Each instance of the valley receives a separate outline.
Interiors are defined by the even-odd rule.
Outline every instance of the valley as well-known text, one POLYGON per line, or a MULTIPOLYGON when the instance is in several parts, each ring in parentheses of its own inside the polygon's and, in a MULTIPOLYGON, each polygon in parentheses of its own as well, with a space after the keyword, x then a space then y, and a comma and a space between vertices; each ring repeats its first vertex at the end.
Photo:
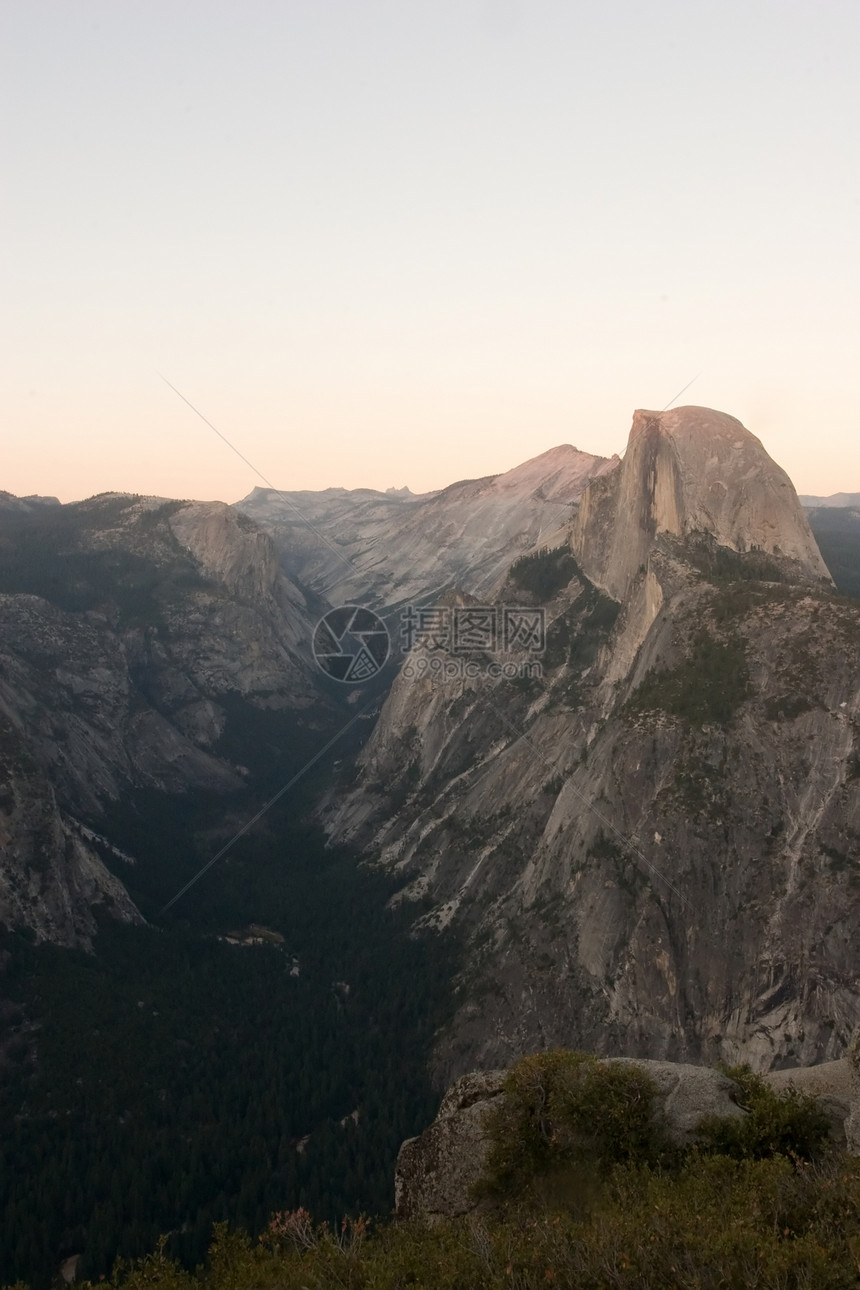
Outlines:
POLYGON ((636 415, 623 460, 558 446, 503 475, 456 483, 436 493, 256 490, 237 506, 110 494, 63 506, 52 499, 0 497, 0 989, 3 1011, 0 1266, 42 1290, 64 1259, 80 1256, 77 1276, 94 1279, 170 1234, 170 1252, 190 1266, 203 1256, 215 1221, 261 1230, 272 1211, 304 1206, 318 1219, 390 1211, 398 1145, 427 1126, 450 1079, 558 1045, 602 1053, 704 1063, 746 1061, 759 1071, 839 1059, 860 1019, 860 966, 853 938, 860 893, 860 537, 852 506, 801 505, 789 479, 734 417, 691 407, 636 415), (401 665, 452 656, 448 644, 401 651, 397 619, 414 603, 454 613, 530 613, 546 626, 539 651, 513 641, 508 658, 540 667, 491 680, 492 644, 464 646, 455 675, 401 665), (362 684, 341 686, 316 665, 315 626, 331 608, 356 600, 385 615, 393 646, 387 666, 362 684))

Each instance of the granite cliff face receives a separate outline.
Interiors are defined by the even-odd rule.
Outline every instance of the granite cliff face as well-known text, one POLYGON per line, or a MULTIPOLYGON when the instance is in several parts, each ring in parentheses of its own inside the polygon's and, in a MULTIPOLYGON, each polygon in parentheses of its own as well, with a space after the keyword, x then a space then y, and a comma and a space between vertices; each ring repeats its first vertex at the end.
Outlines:
POLYGON ((28 927, 38 941, 52 941, 62 945, 88 944, 95 929, 94 909, 99 908, 122 921, 140 921, 140 917, 121 882, 107 868, 82 829, 60 811, 53 790, 14 726, 0 715, 0 924, 9 927, 28 927))
POLYGON ((758 440, 734 418, 702 407, 684 407, 661 413, 636 411, 622 468, 589 485, 578 513, 572 548, 588 578, 617 600, 625 600, 657 537, 708 538, 730 551, 763 553, 786 566, 788 574, 831 580, 788 476, 769 457, 758 440))
POLYGON ((337 605, 355 599, 367 605, 392 605, 455 586, 480 596, 494 584, 517 555, 543 543, 560 541, 587 482, 615 468, 617 458, 603 459, 563 444, 501 475, 456 483, 437 493, 418 495, 407 492, 331 489, 318 493, 283 493, 257 488, 237 508, 273 533, 286 572, 337 605))
POLYGON ((460 483, 427 496, 338 491, 281 498, 258 490, 242 507, 107 495, 71 507, 41 498, 0 498, 0 709, 8 744, 25 758, 4 782, 0 920, 67 943, 91 936, 93 906, 137 916, 120 883, 124 866, 96 838, 104 806, 137 791, 239 793, 249 778, 227 737, 233 710, 287 714, 298 732, 324 732, 337 714, 307 653, 315 621, 328 605, 355 596, 387 603, 444 589, 450 603, 469 604, 469 593, 515 605, 544 605, 550 623, 542 676, 500 682, 397 677, 350 792, 325 807, 332 834, 366 844, 399 874, 422 928, 459 927, 472 947, 457 1019, 438 1047, 441 1077, 545 1044, 578 1042, 601 1051, 700 1059, 745 1054, 762 1066, 838 1055, 857 1012, 857 968, 849 930, 858 895, 858 608, 835 595, 789 481, 738 421, 702 408, 659 414, 637 413, 624 463, 558 447, 504 475, 460 483), (291 498, 313 529, 290 513, 291 498), (524 569, 505 572, 524 553, 524 569))
POLYGON ((612 1054, 700 1062, 745 1058, 761 1069, 838 1059, 860 1017, 860 960, 854 930, 860 909, 860 605, 835 595, 790 483, 738 421, 698 408, 639 415, 623 465, 589 485, 568 552, 555 554, 555 580, 529 578, 528 562, 496 588, 498 603, 544 602, 549 623, 542 678, 501 681, 398 677, 362 758, 360 783, 327 810, 333 837, 353 839, 403 879, 400 900, 415 902, 417 927, 458 927, 470 946, 457 1015, 437 1046, 437 1076, 443 1081, 470 1069, 503 1065, 524 1052, 558 1044, 612 1054))
POLYGON ((283 575, 271 539, 249 520, 220 503, 182 503, 109 495, 71 506, 7 508, 0 532, 0 694, 0 719, 13 755, 2 776, 4 799, 0 844, 0 923, 28 926, 39 937, 70 943, 92 933, 91 905, 97 904, 123 918, 137 916, 120 882, 107 871, 86 822, 97 825, 105 805, 141 788, 176 794, 206 789, 226 793, 242 789, 245 773, 221 748, 230 704, 258 710, 287 710, 302 724, 326 723, 327 709, 309 653, 312 622, 304 593, 283 575))
POLYGON ((314 624, 331 603, 425 594, 466 574, 481 586, 507 566, 510 549, 526 549, 541 533, 568 527, 572 508, 586 481, 614 464, 563 446, 499 477, 460 483, 432 496, 335 491, 291 496, 257 491, 244 507, 108 494, 66 507, 49 498, 0 496, 0 714, 39 772, 27 785, 28 809, 11 812, 0 849, 0 884, 8 878, 0 922, 31 927, 38 937, 69 941, 90 936, 94 901, 124 917, 135 915, 130 902, 80 828, 80 820, 95 837, 105 806, 138 792, 239 794, 255 785, 229 737, 235 712, 280 714, 295 726, 295 770, 344 718, 309 654, 314 624), (38 814, 52 821, 51 879, 64 896, 50 897, 25 879, 28 864, 49 852, 30 837, 38 814))

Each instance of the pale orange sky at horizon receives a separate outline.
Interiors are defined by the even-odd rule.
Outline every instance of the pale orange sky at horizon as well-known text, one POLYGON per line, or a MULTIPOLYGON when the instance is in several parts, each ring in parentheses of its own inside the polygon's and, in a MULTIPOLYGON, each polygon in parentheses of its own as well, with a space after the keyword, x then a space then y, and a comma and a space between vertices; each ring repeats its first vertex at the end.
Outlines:
MULTIPOLYGON (((514 422, 469 441, 463 437, 436 460, 432 451, 433 428, 426 423, 421 432, 429 442, 411 456, 399 450, 401 437, 396 429, 343 446, 345 451, 314 462, 291 463, 292 452, 271 423, 259 430, 242 417, 238 430, 205 407, 195 406, 251 464, 247 464, 168 389, 162 433, 148 432, 142 425, 136 436, 93 435, 89 442, 96 455, 77 460, 73 444, 58 444, 57 459, 15 466, 15 451, 5 455, 0 487, 19 496, 40 492, 70 503, 109 490, 202 500, 239 501, 255 488, 270 485, 286 490, 334 487, 378 489, 408 486, 415 493, 434 491, 462 479, 499 474, 563 443, 603 456, 624 455, 634 408, 612 429, 599 414, 577 419, 576 433, 551 437, 521 432, 514 422), (168 487, 177 480, 185 487, 168 487)), ((787 471, 799 493, 827 496, 835 492, 860 492, 860 464, 849 428, 846 434, 846 462, 856 462, 855 474, 830 475, 807 468, 801 475, 791 469, 791 460, 803 461, 803 447, 764 414, 757 425, 749 414, 737 417, 762 441, 770 456, 787 471)), ((673 406, 691 404, 718 407, 695 398, 697 381, 673 406)), ((732 407, 717 408, 738 415, 732 407)), ((654 400, 636 406, 653 407, 654 400)))
POLYGON ((443 0, 425 7, 386 0, 228 4, 221 0, 117 6, 105 0, 34 0, 0 14, 0 91, 4 104, 3 280, 0 490, 72 500, 111 490, 236 502, 262 481, 162 382, 160 372, 277 488, 440 488, 459 479, 499 473, 563 442, 600 455, 623 453, 634 409, 680 401, 724 410, 745 423, 803 493, 860 492, 860 402, 856 374, 860 321, 860 178, 854 124, 860 117, 857 63, 860 7, 840 0, 732 0, 715 7, 674 0, 589 6, 564 0, 443 0))

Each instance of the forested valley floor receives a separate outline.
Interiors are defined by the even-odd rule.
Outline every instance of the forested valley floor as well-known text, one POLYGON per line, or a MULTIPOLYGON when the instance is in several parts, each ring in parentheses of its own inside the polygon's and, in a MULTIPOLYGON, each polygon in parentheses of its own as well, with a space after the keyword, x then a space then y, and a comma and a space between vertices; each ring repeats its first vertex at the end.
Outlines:
POLYGON ((426 1076, 431 1039, 447 1008, 454 953, 449 944, 410 939, 403 918, 386 910, 390 882, 362 868, 350 852, 327 850, 317 833, 299 824, 296 801, 283 803, 158 924, 157 910, 207 852, 201 804, 155 799, 124 806, 111 823, 111 835, 139 858, 130 889, 152 922, 145 928, 103 924, 93 954, 30 944, 18 934, 3 936, 2 984, 8 1015, 0 1113, 0 1281, 25 1280, 37 1290, 48 1285, 63 1259, 82 1252, 76 1275, 89 1280, 109 1273, 115 1258, 142 1255, 166 1232, 170 1254, 189 1267, 201 1260, 219 1220, 260 1232, 273 1211, 303 1206, 319 1221, 392 1210, 394 1162, 400 1143, 432 1120, 438 1100, 426 1076), (223 938, 236 931, 250 943, 234 945, 223 938))

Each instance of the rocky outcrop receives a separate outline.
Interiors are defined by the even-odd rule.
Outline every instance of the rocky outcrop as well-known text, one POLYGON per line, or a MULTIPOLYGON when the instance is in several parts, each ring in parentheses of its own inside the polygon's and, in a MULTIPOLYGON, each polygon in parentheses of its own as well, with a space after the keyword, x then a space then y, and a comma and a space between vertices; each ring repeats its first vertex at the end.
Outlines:
MULTIPOLYGON (((505 1070, 467 1073, 456 1080, 445 1094, 434 1122, 420 1135, 402 1143, 395 1170, 395 1209, 398 1218, 434 1222, 471 1212, 478 1203, 475 1189, 485 1172, 490 1144, 486 1128, 486 1116, 504 1096, 505 1070)), ((655 1112, 676 1146, 685 1147, 695 1143, 697 1128, 704 1117, 740 1119, 747 1113, 737 1103, 741 1091, 735 1081, 716 1069, 694 1065, 637 1059, 608 1059, 607 1064, 634 1065, 647 1072, 655 1087, 655 1112)), ((860 1075, 855 1047, 853 1058, 811 1067, 769 1073, 764 1078, 778 1091, 792 1087, 816 1100, 829 1117, 834 1140, 860 1156, 859 1118, 860 1075)))
POLYGON ((760 552, 786 564, 793 575, 831 581, 789 477, 771 460, 759 441, 735 418, 706 408, 683 407, 660 413, 639 411, 634 414, 627 451, 620 469, 589 484, 580 507, 572 542, 573 551, 589 578, 620 602, 627 597, 640 569, 646 565, 655 542, 661 536, 687 539, 706 535, 719 546, 740 553, 760 552))
MULTIPOLYGON (((590 485, 572 543, 581 570, 545 603, 549 626, 542 677, 510 682, 399 675, 361 758, 357 784, 327 809, 332 836, 357 842, 401 880, 400 902, 415 902, 417 929, 455 928, 468 945, 456 1016, 438 1043, 436 1077, 443 1084, 466 1070, 504 1066, 525 1052, 562 1045, 599 1052, 710 1064, 745 1059, 759 1070, 839 1060, 860 1017, 860 955, 854 934, 860 907, 860 606, 834 595, 789 482, 734 418, 683 408, 677 414, 645 418, 621 468, 590 485)), ((501 603, 523 603, 520 587, 507 581, 494 594, 501 603)))
POLYGON ((855 1154, 860 1154, 860 1141, 853 1130, 851 1118, 860 1103, 860 1080, 849 1056, 838 1060, 814 1066, 771 1071, 764 1076, 767 1081, 777 1091, 793 1088, 803 1094, 815 1097, 829 1118, 834 1141, 855 1154))
POLYGON ((738 1088, 734 1081, 720 1071, 713 1068, 682 1063, 637 1059, 617 1058, 608 1061, 624 1065, 635 1065, 646 1071, 655 1085, 655 1107, 667 1130, 670 1140, 677 1146, 685 1147, 695 1142, 698 1124, 706 1115, 732 1119, 742 1118, 745 1113, 737 1104, 738 1088))
POLYGON ((506 1071, 473 1072, 460 1077, 446 1093, 434 1122, 422 1134, 403 1143, 398 1156, 395 1173, 395 1212, 400 1219, 453 1217, 467 1212, 475 1206, 474 1187, 484 1173, 489 1146, 484 1124, 486 1114, 497 1098, 501 1097, 506 1071))
MULTIPOLYGON (((485 1126, 487 1114, 504 1094, 505 1070, 485 1072, 473 1072, 456 1080, 444 1097, 435 1120, 421 1135, 402 1143, 395 1170, 395 1210, 400 1219, 422 1218, 431 1222, 469 1212, 476 1206, 475 1187, 484 1174, 490 1145, 485 1126)), ((736 1083, 718 1071, 708 1068, 665 1062, 615 1060, 643 1068, 655 1083, 655 1108, 671 1138, 679 1147, 691 1144, 701 1118, 711 1115, 738 1119, 745 1114, 734 1099, 739 1091, 736 1083)))
POLYGON ((143 921, 120 881, 109 872, 96 851, 72 820, 61 813, 53 790, 13 726, 0 715, 0 924, 10 928, 28 927, 38 941, 51 941, 64 945, 88 945, 96 927, 93 910, 98 909, 127 923, 143 921))

